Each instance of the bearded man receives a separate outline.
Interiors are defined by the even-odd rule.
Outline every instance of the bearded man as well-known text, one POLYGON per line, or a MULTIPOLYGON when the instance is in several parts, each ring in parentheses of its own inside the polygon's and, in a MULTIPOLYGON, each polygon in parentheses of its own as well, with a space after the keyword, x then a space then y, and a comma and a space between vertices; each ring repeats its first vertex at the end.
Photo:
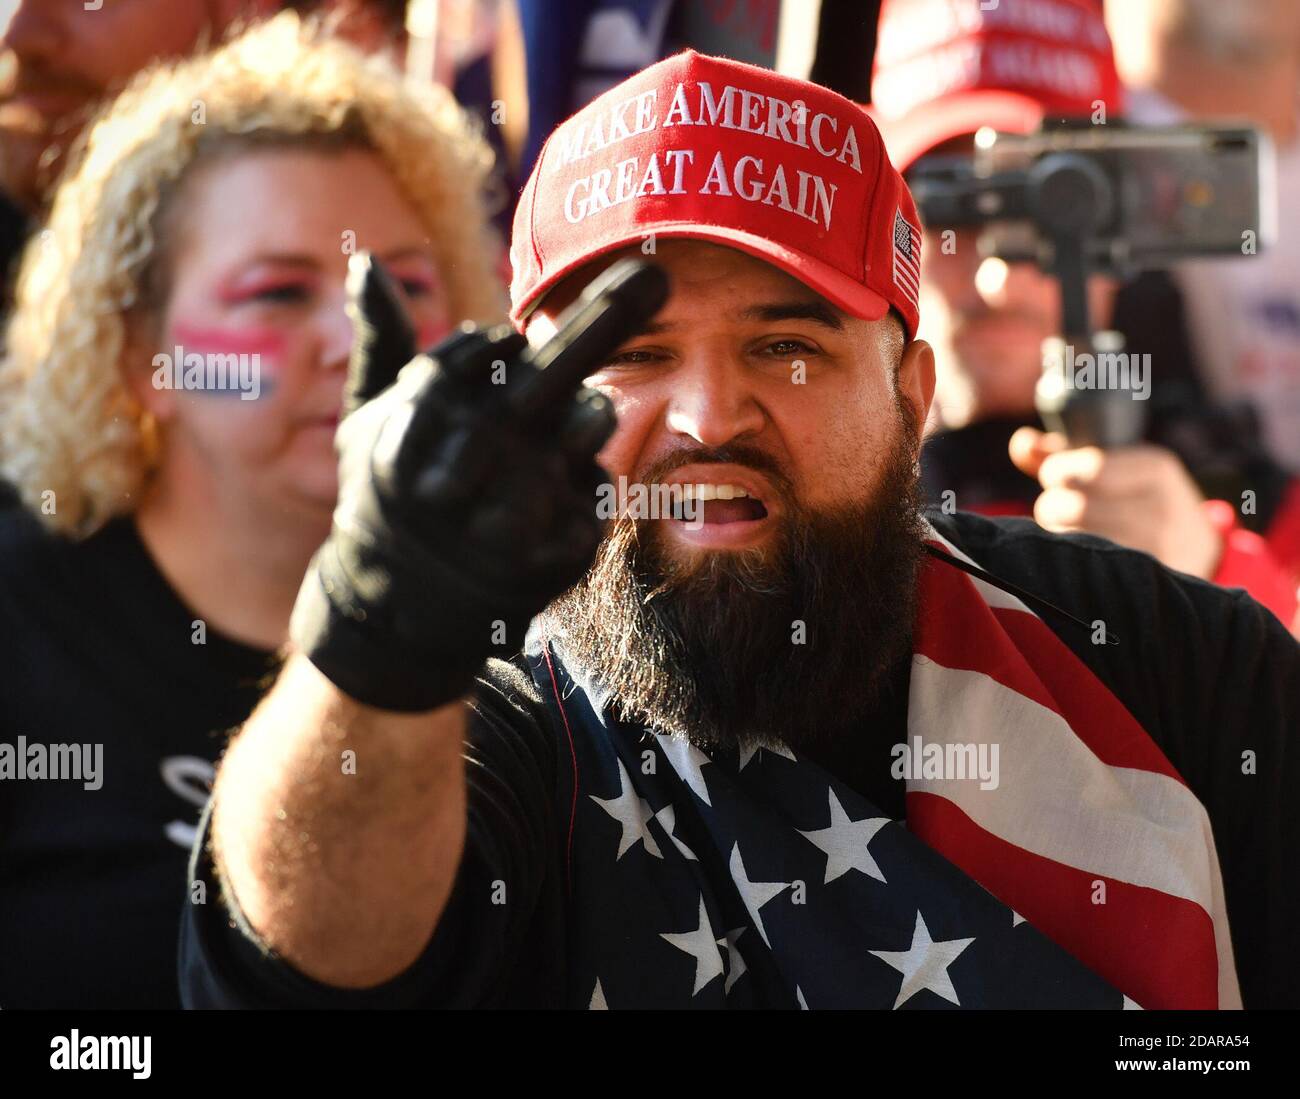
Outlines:
POLYGON ((916 335, 921 234, 914 204, 865 112, 825 88, 687 51, 639 73, 557 128, 520 197, 512 241, 514 330, 470 332, 415 358, 380 272, 361 265, 352 413, 340 428, 341 504, 294 609, 295 654, 225 757, 195 855, 192 895, 222 900, 188 906, 180 949, 183 992, 191 1006, 937 1007, 1206 1007, 1296 1002, 1298 895, 1283 887, 1300 853, 1300 817, 1287 793, 1300 771, 1283 742, 1300 717, 1300 652, 1278 622, 1247 597, 1166 570, 1150 557, 1086 536, 1052 536, 1027 522, 919 512, 916 452, 934 388, 933 353, 916 335), (585 387, 549 405, 536 394, 557 389, 528 354, 627 255, 662 266, 672 291, 652 320, 593 363, 585 387), (678 490, 668 514, 596 516, 610 482, 678 490))

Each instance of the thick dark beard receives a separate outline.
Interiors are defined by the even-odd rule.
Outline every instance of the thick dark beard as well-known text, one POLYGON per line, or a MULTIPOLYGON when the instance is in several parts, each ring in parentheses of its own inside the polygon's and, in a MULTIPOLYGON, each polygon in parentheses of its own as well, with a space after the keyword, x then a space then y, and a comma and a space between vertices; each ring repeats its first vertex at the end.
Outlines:
POLYGON ((779 485, 785 513, 776 545, 753 551, 701 553, 685 561, 663 552, 662 520, 616 520, 586 577, 545 611, 546 632, 558 641, 565 661, 609 691, 615 717, 710 748, 784 743, 794 749, 814 748, 870 713, 899 662, 909 657, 922 543, 914 423, 910 407, 900 399, 899 438, 883 468, 878 490, 869 502, 817 513, 798 507, 781 472, 766 452, 743 446, 675 454, 665 468, 646 471, 647 484, 690 461, 728 461, 756 468, 779 485))

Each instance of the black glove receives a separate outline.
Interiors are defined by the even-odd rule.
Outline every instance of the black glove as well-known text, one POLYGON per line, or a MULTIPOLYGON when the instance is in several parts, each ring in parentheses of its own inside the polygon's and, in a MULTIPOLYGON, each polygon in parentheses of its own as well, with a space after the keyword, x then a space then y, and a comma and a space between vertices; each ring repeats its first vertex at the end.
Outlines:
POLYGON ((535 354, 508 324, 481 331, 467 325, 432 351, 416 357, 411 329, 391 280, 376 262, 359 254, 350 263, 349 295, 356 335, 336 448, 340 457, 339 496, 331 533, 312 561, 294 609, 290 630, 294 643, 341 690, 363 703, 394 711, 424 711, 463 696, 488 654, 517 652, 530 618, 579 579, 590 565, 603 530, 597 511, 597 487, 608 479, 593 458, 615 429, 610 401, 580 382, 657 310, 667 293, 660 269, 626 260, 605 272, 562 319, 556 336, 535 354))

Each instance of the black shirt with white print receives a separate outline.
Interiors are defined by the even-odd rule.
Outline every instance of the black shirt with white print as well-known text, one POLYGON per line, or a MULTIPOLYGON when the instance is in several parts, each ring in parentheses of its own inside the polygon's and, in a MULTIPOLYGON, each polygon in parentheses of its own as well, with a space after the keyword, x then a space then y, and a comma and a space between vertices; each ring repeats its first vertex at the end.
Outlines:
POLYGON ((174 947, 186 896, 186 861, 215 766, 229 732, 245 720, 275 669, 272 655, 223 638, 184 606, 151 559, 130 518, 118 518, 81 543, 55 536, 24 510, 0 511, 0 943, 0 1008, 179 1008, 174 947))

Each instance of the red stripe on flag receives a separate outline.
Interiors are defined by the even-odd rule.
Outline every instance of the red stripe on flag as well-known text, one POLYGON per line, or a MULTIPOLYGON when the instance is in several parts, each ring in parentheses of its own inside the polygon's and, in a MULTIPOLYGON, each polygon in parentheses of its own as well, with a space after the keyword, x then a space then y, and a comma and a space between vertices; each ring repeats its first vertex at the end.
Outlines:
POLYGON ((927 560, 922 579, 922 600, 917 616, 915 650, 944 667, 976 671, 1064 717, 1077 737, 1106 765, 1147 770, 1187 785, 1150 736, 1097 676, 1034 614, 1006 608, 989 608, 967 576, 946 563, 927 560), (970 628, 951 629, 952 621, 970 622, 970 628))
POLYGON ((1182 777, 1145 730, 1113 694, 1040 619, 1028 614, 1008 609, 995 608, 994 612, 1001 624, 1023 650, 1043 654, 1044 659, 1036 663, 1035 670, 1060 707, 1068 714, 1072 730, 1102 762, 1110 766, 1140 769, 1170 777, 1186 785, 1182 777))
POLYGON ((935 794, 910 790, 906 796, 908 830, 965 872, 1058 945, 1145 1009, 1218 1009, 1218 960, 1212 919, 1198 903, 1070 867, 1026 851, 983 830, 954 804, 935 794), (1105 882, 1105 904, 1093 904, 1095 882, 1105 882))

